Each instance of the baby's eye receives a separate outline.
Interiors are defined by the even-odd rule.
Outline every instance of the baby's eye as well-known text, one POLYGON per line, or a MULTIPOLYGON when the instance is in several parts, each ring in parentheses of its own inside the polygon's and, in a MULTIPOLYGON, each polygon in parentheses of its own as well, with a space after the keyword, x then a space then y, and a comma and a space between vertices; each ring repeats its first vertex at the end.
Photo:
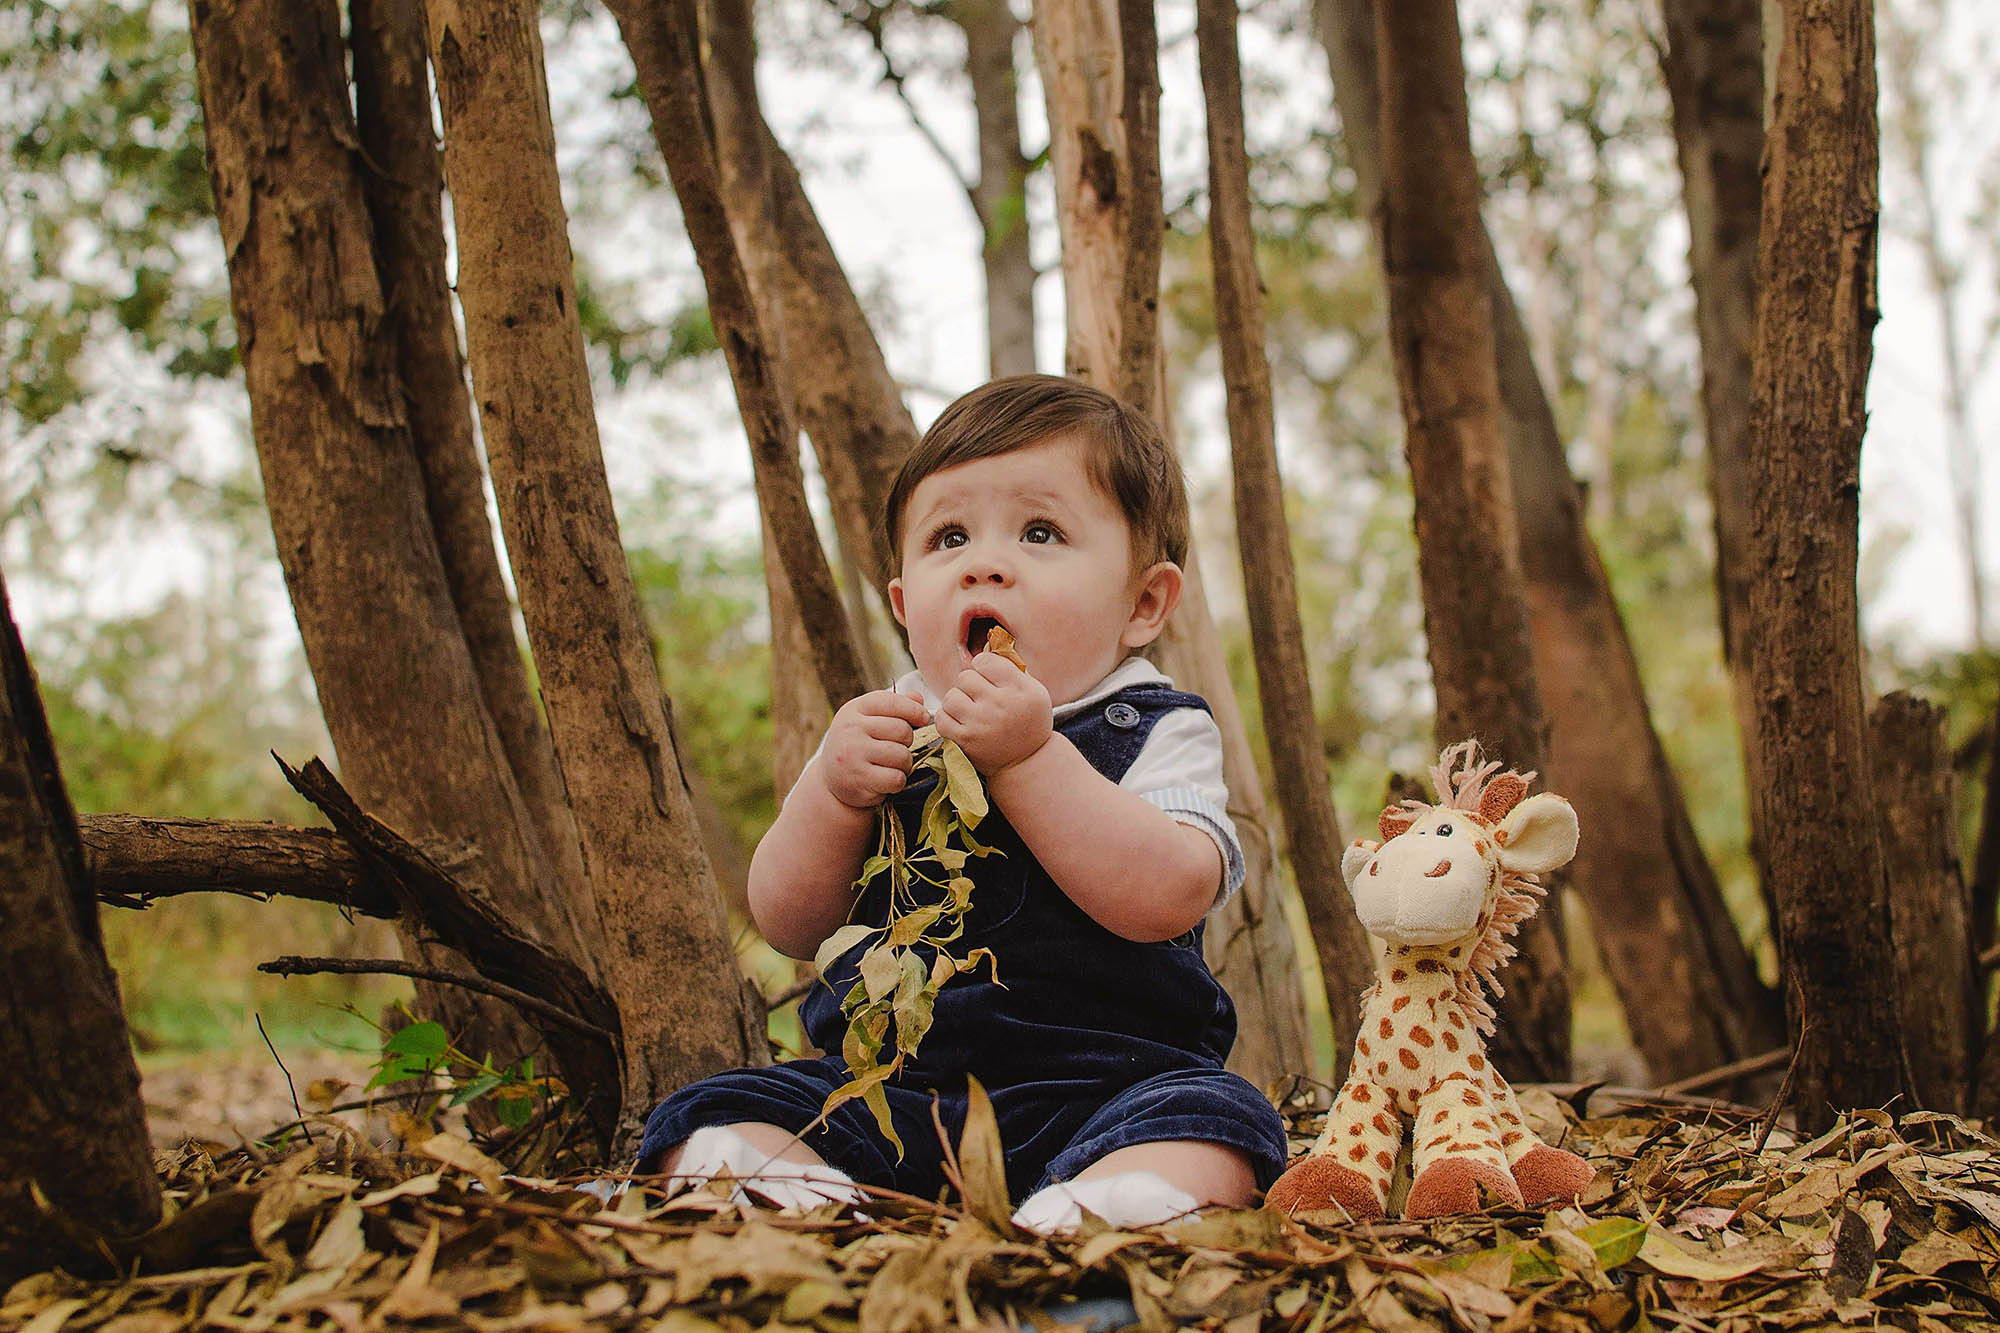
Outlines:
POLYGON ((968 537, 964 529, 955 524, 942 524, 930 534, 926 541, 927 549, 954 549, 967 544, 968 537))
POLYGON ((1028 525, 1023 532, 1023 540, 1033 544, 1050 544, 1061 540, 1061 533, 1053 524, 1043 521, 1036 521, 1028 525))

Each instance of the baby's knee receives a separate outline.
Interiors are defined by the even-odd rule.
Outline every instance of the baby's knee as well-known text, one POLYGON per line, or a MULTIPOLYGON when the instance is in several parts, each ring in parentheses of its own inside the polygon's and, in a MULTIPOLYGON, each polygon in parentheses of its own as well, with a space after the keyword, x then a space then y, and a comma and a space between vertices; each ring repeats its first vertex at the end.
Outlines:
POLYGON ((744 1204, 761 1201, 783 1209, 808 1209, 827 1202, 859 1204, 864 1196, 853 1178, 827 1162, 790 1132, 764 1122, 740 1122, 728 1125, 701 1127, 659 1156, 657 1167, 641 1161, 641 1171, 658 1171, 671 1191, 719 1179, 736 1181, 731 1196, 744 1204))
POLYGON ((1163 1140, 1130 1145, 1107 1154, 1076 1175, 1079 1181, 1135 1171, 1150 1171, 1193 1197, 1200 1206, 1249 1207, 1257 1194, 1255 1170, 1248 1152, 1230 1145, 1206 1140, 1163 1140))

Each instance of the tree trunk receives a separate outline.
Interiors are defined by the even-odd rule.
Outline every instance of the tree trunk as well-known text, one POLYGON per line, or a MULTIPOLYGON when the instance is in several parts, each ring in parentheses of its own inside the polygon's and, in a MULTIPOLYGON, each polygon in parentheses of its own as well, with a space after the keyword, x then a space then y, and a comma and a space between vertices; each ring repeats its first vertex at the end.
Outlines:
POLYGON ((1996 707, 1990 726, 1985 783, 1970 885, 1973 936, 1977 950, 1983 953, 1994 944, 1996 909, 2000 909, 2000 707, 1996 707))
MULTIPOLYGON (((1035 7, 1033 38, 1048 105, 1066 294, 1066 372, 1108 389, 1117 375, 1122 320, 1118 300, 1125 274, 1119 212, 1125 154, 1117 17, 1111 0, 1044 0, 1035 7)), ((1245 885, 1210 925, 1208 953, 1211 964, 1240 1007, 1241 1023, 1231 1066, 1259 1085, 1311 1068, 1300 981, 1287 925, 1268 809, 1192 551, 1183 602, 1161 643, 1162 665, 1179 683, 1208 699, 1223 735, 1230 808, 1248 862, 1245 885)), ((1356 1015, 1351 996, 1366 984, 1366 960, 1336 957, 1322 960, 1337 1051, 1348 1047, 1356 1015)), ((1150 398, 1163 406, 1167 398, 1156 389, 1150 398)))
POLYGON ((1022 154, 1014 48, 1021 25, 1006 0, 955 0, 944 13, 963 32, 967 45, 967 72, 972 89, 979 150, 979 175, 970 192, 983 235, 982 260, 985 275, 990 374, 995 379, 1036 370, 1034 335, 1034 269, 1026 209, 1025 184, 1031 165, 1022 154))
POLYGON ((1969 1113, 1970 1082, 1982 1043, 1984 1013, 1982 981, 1969 932, 1970 898, 1960 869, 1953 780, 1944 711, 1909 693, 1899 692, 1880 698, 1869 715, 1869 734, 1901 1001, 1902 1028, 1913 1088, 1920 1106, 1960 1114, 1969 1113))
POLYGON ((721 196, 717 162, 703 112, 697 31, 691 0, 661 6, 620 0, 610 5, 645 86, 661 93, 648 109, 708 292, 710 317, 727 360, 750 445, 759 506, 768 521, 805 629, 813 644, 815 664, 827 699, 844 702, 870 689, 806 501, 795 432, 791 429, 777 374, 721 196))
MULTIPOLYGON (((1784 1039, 1777 994, 1761 984, 1694 831, 1680 787, 1653 727, 1634 655, 1600 558, 1582 519, 1582 504, 1532 351, 1534 344, 1489 242, 1485 250, 1502 407, 1538 681, 1550 727, 1548 783, 1575 804, 1586 835, 1566 878, 1584 894, 1595 939, 1627 1014, 1629 1029, 1654 1076, 1668 1081, 1770 1049, 1784 1039)), ((1363 0, 1317 0, 1316 22, 1328 55, 1346 148, 1365 214, 1374 215, 1380 196, 1379 112, 1372 7, 1363 0)))
MULTIPOLYGON (((779 408, 786 455, 796 459, 798 442, 789 354, 788 315, 783 296, 774 200, 755 83, 754 12, 747 0, 706 0, 701 26, 707 35, 703 82, 715 138, 720 193, 764 338, 779 408)), ((781 804, 817 746, 830 718, 830 702, 813 667, 813 644, 787 576, 773 518, 759 509, 771 630, 774 795, 781 804)), ((854 616, 848 605, 852 641, 861 643, 868 622, 854 616)), ((880 673, 863 672, 866 681, 879 683, 880 673)))
MULTIPOLYGON (((1258 590, 1246 602, 1272 772, 1295 777, 1278 785, 1278 799, 1294 871, 1319 956, 1366 965, 1369 946, 1342 888, 1340 865, 1344 845, 1332 801, 1306 660, 1275 436, 1274 406, 1265 343, 1262 283, 1256 265, 1234 0, 1198 0, 1196 30, 1207 109, 1211 238, 1217 326, 1226 386, 1238 535, 1245 587, 1258 590)), ((1338 978, 1340 999, 1366 985, 1366 974, 1338 978)), ((1344 1045, 1336 1054, 1336 1080, 1348 1052, 1344 1045)))
MULTIPOLYGON (((872 330, 803 189, 796 168, 766 128, 766 161, 771 174, 781 234, 786 307, 793 326, 794 382, 799 419, 813 441, 845 545, 861 555, 870 580, 886 606, 886 582, 896 573, 897 553, 890 549, 880 519, 893 477, 920 437, 872 330)), ((665 92, 642 68, 640 83, 650 109, 665 92)))
POLYGON ((1777 901, 1789 1019, 1801 1038, 1795 1104, 1803 1125, 1822 1126, 1837 1109, 1883 1105, 1904 1089, 1887 890, 1876 824, 1862 702, 1856 576, 1858 473, 1875 307, 1877 176, 1873 21, 1867 0, 1784 0, 1774 119, 1767 138, 1757 280, 1759 294, 1751 433, 1752 563, 1750 656, 1757 707, 1763 870, 1777 901))
MULTIPOLYGON (((1441 744, 1473 736, 1509 765, 1527 771, 1544 765, 1544 740, 1501 413, 1487 274, 1487 243, 1479 217, 1481 187, 1470 145, 1458 18, 1455 0, 1376 1, 1383 174, 1381 247, 1389 294, 1391 336, 1406 421, 1429 655, 1437 698, 1437 734, 1441 744)), ((1554 891, 1523 935, 1520 957, 1510 969, 1503 1009, 1511 1020, 1495 1034, 1494 1059, 1511 1078, 1565 1078, 1569 1062, 1569 991, 1556 925, 1562 907, 1554 891)))
POLYGON ((721 903, 686 790, 645 625, 620 544, 594 418, 555 158, 536 7, 525 0, 429 0, 428 13, 460 258, 459 279, 474 381, 494 483, 558 759, 575 813, 591 889, 608 928, 601 973, 619 1011, 625 1084, 619 1140, 629 1146, 652 1105, 669 1090, 723 1068, 762 1061, 767 1054, 736 969, 721 903))
POLYGON ((54 1266, 97 1268, 102 1259, 88 1242, 91 1232, 116 1240, 136 1237, 160 1220, 162 1201, 116 977, 106 958, 85 857, 33 675, 11 614, 4 579, 0 579, 0 978, 0 1052, 12 1091, 0 1101, 0 1289, 27 1273, 54 1266), (36 1190, 45 1198, 54 1216, 36 1200, 36 1190))
MULTIPOLYGON (((559 892, 489 714, 442 566, 411 441, 374 256, 333 4, 202 3, 192 7, 192 34, 204 110, 207 147, 260 466, 276 544, 325 719, 348 783, 365 806, 451 860, 467 888, 538 932, 551 928, 559 892)), ((425 991, 424 1006, 475 1047, 512 1060, 535 1047, 533 1032, 495 1007, 452 992, 425 991)))
POLYGON ((494 724, 532 826, 554 875, 558 891, 537 913, 536 927, 577 952, 595 954, 603 948, 602 926, 589 900, 576 827, 527 671, 489 519, 464 367, 451 307, 441 203, 443 179, 432 123, 422 0, 349 0, 356 115, 363 156, 362 187, 371 222, 384 302, 384 325, 393 338, 409 426, 434 535, 484 704, 494 724))
MULTIPOLYGON (((1764 58, 1760 0, 1662 0, 1667 36, 1660 56, 1673 108, 1673 123, 1690 231, 1690 274, 1695 300, 1716 554, 1715 572, 1724 658, 1731 679, 1736 718, 1744 743, 1746 791, 1763 785, 1752 737, 1756 710, 1748 658, 1750 481, 1749 413, 1752 394, 1752 349, 1756 318, 1756 253, 1761 205, 1760 161, 1764 142, 1764 58)), ((1749 830, 1753 860, 1763 839, 1752 800, 1749 830)), ((1760 885, 1768 912, 1775 921, 1775 904, 1766 885, 1760 885)))

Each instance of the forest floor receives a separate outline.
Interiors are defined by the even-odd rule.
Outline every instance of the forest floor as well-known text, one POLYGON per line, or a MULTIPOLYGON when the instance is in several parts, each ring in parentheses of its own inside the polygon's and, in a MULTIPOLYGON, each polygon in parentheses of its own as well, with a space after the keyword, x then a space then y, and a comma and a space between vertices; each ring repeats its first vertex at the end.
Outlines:
MULTIPOLYGON (((146 1094, 156 1129, 196 1136, 158 1155, 171 1215, 154 1234, 121 1252, 124 1276, 31 1275, 0 1295, 0 1329, 166 1333, 183 1328, 389 1330, 467 1326, 485 1333, 525 1329, 803 1330, 880 1333, 943 1327, 1201 1327, 1310 1333, 1350 1326, 1397 1330, 1895 1327, 1917 1331, 2000 1327, 2000 1141, 1949 1115, 1858 1112, 1809 1141, 1751 1108, 1526 1089, 1522 1102, 1544 1136, 1587 1154, 1600 1174, 1578 1205, 1542 1213, 1503 1210, 1432 1222, 1355 1224, 1339 1216, 1222 1211, 1150 1231, 1114 1231, 1090 1221, 1078 1236, 1054 1240, 1015 1232, 972 1170, 967 1207, 885 1196, 859 1214, 831 1206, 803 1216, 744 1210, 707 1190, 670 1199, 636 1188, 609 1203, 576 1187, 588 1181, 509 1174, 521 1162, 549 1165, 559 1123, 476 1144, 458 1129, 432 1133, 382 1111, 369 1121, 311 1116, 312 1142, 298 1129, 256 1143, 222 1136, 250 1106, 269 1112, 268 1076, 249 1065, 225 1083, 170 1069, 149 1073, 146 1094)), ((286 1061, 301 1097, 338 1105, 367 1070, 313 1056, 286 1061)), ((1305 1093, 1288 1106, 1302 1146, 1316 1115, 1305 1093)), ((293 1119, 290 1090, 274 1066, 282 1120, 293 1119)), ((998 1146, 967 1142, 960 1159, 973 1164, 998 1146)))

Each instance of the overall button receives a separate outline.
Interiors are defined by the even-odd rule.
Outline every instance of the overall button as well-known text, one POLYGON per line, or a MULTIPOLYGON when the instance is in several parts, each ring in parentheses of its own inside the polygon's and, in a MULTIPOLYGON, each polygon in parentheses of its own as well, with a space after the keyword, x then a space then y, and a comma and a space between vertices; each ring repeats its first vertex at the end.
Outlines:
POLYGON ((1128 730, 1137 726, 1140 720, 1140 713, 1136 708, 1128 703, 1120 701, 1111 703, 1106 709, 1104 715, 1105 721, 1116 728, 1128 730))

